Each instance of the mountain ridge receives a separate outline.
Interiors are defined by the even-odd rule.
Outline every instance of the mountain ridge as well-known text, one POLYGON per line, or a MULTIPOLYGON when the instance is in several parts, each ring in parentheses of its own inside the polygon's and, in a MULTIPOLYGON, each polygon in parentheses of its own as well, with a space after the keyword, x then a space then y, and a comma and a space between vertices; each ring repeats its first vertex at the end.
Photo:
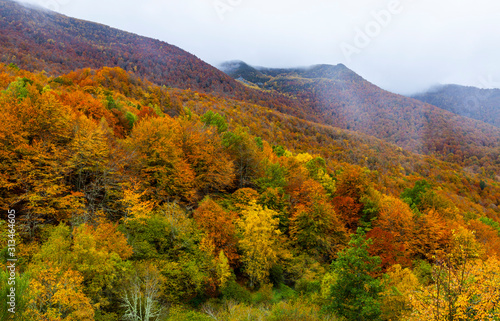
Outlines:
POLYGON ((482 121, 466 118, 422 101, 389 92, 364 79, 343 65, 317 65, 306 68, 283 68, 279 69, 252 67, 245 63, 236 61, 231 63, 228 74, 234 78, 239 77, 247 80, 265 90, 274 90, 294 97, 300 101, 303 106, 308 106, 310 112, 319 115, 321 123, 340 128, 357 131, 380 138, 421 154, 438 154, 443 159, 455 159, 456 161, 468 163, 473 156, 489 158, 492 164, 497 161, 494 155, 500 151, 500 133, 499 129, 482 121), (255 77, 263 82, 256 82, 255 77))
POLYGON ((434 86, 426 91, 409 96, 411 97, 436 106, 456 114, 485 122, 500 128, 500 89, 484 89, 471 86, 464 86, 452 84, 440 85, 434 86))
MULTIPOLYGON (((173 56, 158 55, 159 43, 89 23, 79 30, 80 22, 53 15, 57 23, 48 21, 47 30, 28 13, 23 20, 0 16, 0 26, 9 25, 0 36, 0 87, 0 206, 5 214, 0 221, 0 250, 9 257, 16 255, 16 317, 27 320, 212 320, 238 320, 242 315, 264 320, 424 320, 451 317, 500 315, 498 286, 500 279, 500 133, 495 127, 377 87, 343 65, 324 65, 291 69, 255 68, 238 61, 232 65, 235 79, 168 45, 164 52, 173 56), (31 72, 16 65, 17 60, 26 65, 51 67, 53 72, 31 72), (153 53, 140 59, 141 69, 128 65, 144 52, 153 53), (173 70, 168 79, 159 79, 163 67, 173 70), (85 63, 112 64, 95 69, 85 63), (256 83, 247 82, 243 76, 255 78, 256 83), (353 312, 337 307, 340 302, 353 312), (30 32, 40 28, 38 38, 30 32), (81 29, 81 39, 72 38, 81 29), (115 38, 115 44, 102 41, 115 38)), ((12 292, 6 282, 0 282, 0 293, 12 292)), ((0 269, 0 279, 8 280, 10 269, 0 269)))
POLYGON ((478 158, 487 171, 500 175, 495 154, 500 153, 500 131, 492 126, 463 118, 451 116, 448 112, 412 99, 385 91, 361 77, 343 65, 318 65, 307 68, 284 69, 276 68, 255 68, 248 65, 241 65, 255 77, 256 86, 250 86, 238 81, 180 48, 158 40, 139 36, 102 25, 71 18, 55 13, 48 13, 25 8, 15 2, 0 0, 1 27, 4 32, 0 36, 1 62, 14 63, 27 70, 44 70, 54 76, 84 68, 119 67, 158 84, 205 93, 211 93, 263 106, 310 121, 344 129, 361 132, 387 141, 414 152, 437 155, 441 159, 448 159, 463 165, 471 165, 478 158))
POLYGON ((279 94, 259 91, 245 86, 194 55, 176 46, 166 42, 113 28, 106 25, 69 17, 46 9, 36 9, 32 6, 26 7, 12 0, 0 0, 0 28, 2 32, 0 36, 0 62, 13 63, 24 69, 32 71, 45 71, 54 76, 67 73, 77 69, 87 68, 98 69, 104 67, 119 67, 160 85, 223 95, 234 98, 257 102, 307 118, 308 116, 301 112, 295 102, 279 94))

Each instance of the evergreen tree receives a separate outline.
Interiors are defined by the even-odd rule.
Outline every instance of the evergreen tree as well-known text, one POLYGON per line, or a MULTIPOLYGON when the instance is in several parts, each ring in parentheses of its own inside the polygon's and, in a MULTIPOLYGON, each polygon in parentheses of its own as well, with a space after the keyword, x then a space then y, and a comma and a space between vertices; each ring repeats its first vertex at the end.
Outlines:
POLYGON ((329 312, 333 312, 340 316, 344 317, 348 320, 380 320, 381 310, 379 299, 379 293, 383 290, 379 280, 373 277, 373 273, 380 269, 380 257, 371 257, 368 252, 368 247, 370 240, 365 240, 365 235, 362 228, 358 228, 357 233, 352 236, 348 247, 339 253, 337 260, 332 263, 332 268, 335 275, 336 273, 336 282, 332 285, 330 293, 330 303, 326 308, 329 312))

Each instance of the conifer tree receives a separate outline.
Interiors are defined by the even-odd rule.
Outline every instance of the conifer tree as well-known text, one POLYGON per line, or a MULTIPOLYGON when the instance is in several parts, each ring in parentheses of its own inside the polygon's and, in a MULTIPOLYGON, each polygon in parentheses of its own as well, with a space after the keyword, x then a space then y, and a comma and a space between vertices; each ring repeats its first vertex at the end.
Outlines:
POLYGON ((356 234, 352 235, 351 241, 346 249, 339 253, 337 260, 332 263, 332 267, 333 271, 336 275, 336 282, 332 285, 330 293, 330 303, 325 309, 349 320, 357 321, 366 320, 380 320, 381 310, 379 299, 379 295, 382 290, 381 284, 379 280, 374 278, 372 274, 380 269, 380 257, 371 257, 368 252, 368 246, 371 240, 366 240, 364 232, 362 228, 358 228, 356 234))

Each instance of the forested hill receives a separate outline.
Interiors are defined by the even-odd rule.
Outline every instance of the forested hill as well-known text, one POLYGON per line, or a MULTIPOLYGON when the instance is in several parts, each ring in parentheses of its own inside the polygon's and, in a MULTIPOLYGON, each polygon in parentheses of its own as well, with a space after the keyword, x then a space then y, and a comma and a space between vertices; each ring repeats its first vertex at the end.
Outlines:
POLYGON ((160 85, 185 89, 192 89, 200 92, 213 93, 235 98, 255 102, 306 118, 310 116, 301 111, 296 102, 276 93, 267 93, 244 86, 222 72, 180 48, 165 42, 123 31, 100 24, 69 17, 37 7, 25 6, 11 0, 0 0, 0 62, 13 63, 22 68, 33 71, 44 71, 55 76, 83 68, 119 67, 160 85))
MULTIPOLYGON (((208 320, 215 314, 219 320, 239 320, 243 314, 266 320, 282 320, 285 313, 292 320, 358 320, 361 314, 365 320, 428 320, 428 310, 455 304, 461 308, 440 311, 452 315, 473 309, 479 313, 499 313, 491 298, 497 301, 500 270, 500 185, 484 174, 475 175, 455 164, 417 155, 375 138, 302 120, 258 105, 187 90, 169 89, 146 82, 120 68, 82 69, 55 78, 0 64, 0 205, 4 213, 15 212, 16 252, 10 251, 6 214, 1 219, 0 247, 4 258, 11 253, 17 257, 17 316, 26 320, 118 320, 128 315, 137 316, 147 309, 164 320, 208 320), (352 288, 364 290, 349 294, 352 288), (368 311, 357 306, 371 306, 368 311)), ((5 258, 0 269, 0 290, 6 294, 8 277, 5 258)))
POLYGON ((56 76, 79 68, 96 68, 117 66, 160 85, 216 94, 269 107, 281 112, 314 122, 360 132, 386 140, 408 150, 422 154, 433 155, 472 168, 477 158, 480 166, 493 175, 498 175, 500 171, 496 156, 500 151, 500 129, 451 114, 427 104, 387 92, 372 84, 342 65, 334 66, 320 65, 309 68, 279 69, 248 67, 260 78, 261 85, 249 86, 239 82, 187 52, 167 43, 111 28, 103 25, 71 18, 49 11, 23 6, 10 0, 0 0, 1 26, 2 32, 0 39, 1 61, 34 71, 45 71, 50 75, 56 76))
POLYGON ((214 68, 184 50, 164 42, 115 29, 104 25, 72 18, 39 8, 23 6, 15 1, 3 0, 0 3, 0 27, 2 31, 0 36, 1 60, 15 63, 22 68, 39 71, 44 70, 52 75, 60 74, 83 68, 99 68, 105 66, 118 66, 126 70, 133 71, 140 76, 146 76, 149 80, 161 85, 197 90, 229 93, 242 87, 214 68))
POLYGON ((479 120, 500 128, 500 89, 484 89, 455 85, 443 85, 432 88, 425 92, 413 95, 412 98, 434 105, 459 115, 479 120))
POLYGON ((456 115, 420 101, 385 92, 342 65, 286 69, 255 68, 236 61, 228 66, 236 80, 176 47, 111 28, 0 0, 0 51, 0 165, 0 296, 15 298, 15 316, 8 310, 11 301, 0 300, 0 320, 96 321, 133 320, 161 321, 258 320, 284 321, 497 320, 500 316, 500 157, 498 128, 456 115))
POLYGON ((493 176, 500 175, 500 164, 498 158, 500 151, 500 129, 486 123, 461 116, 420 101, 386 91, 364 79, 343 65, 320 65, 303 68, 280 69, 253 67, 241 61, 235 61, 223 64, 221 68, 234 78, 239 79, 263 89, 275 91, 294 97, 301 102, 302 108, 319 118, 319 122, 336 127, 361 132, 394 143, 403 148, 420 154, 431 155, 465 166, 470 166, 479 159, 483 167, 493 176))

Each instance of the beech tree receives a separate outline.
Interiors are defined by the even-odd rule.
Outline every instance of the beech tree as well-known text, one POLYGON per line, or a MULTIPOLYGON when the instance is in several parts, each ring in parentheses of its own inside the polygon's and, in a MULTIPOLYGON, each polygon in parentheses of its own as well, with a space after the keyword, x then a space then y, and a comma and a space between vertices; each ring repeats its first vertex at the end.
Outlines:
POLYGON ((138 123, 133 129, 129 138, 126 139, 124 143, 127 149, 134 154, 135 158, 132 166, 137 170, 144 188, 150 195, 160 199, 164 202, 171 200, 180 199, 189 201, 193 199, 195 192, 194 188, 195 174, 193 170, 182 156, 182 150, 175 143, 175 138, 180 129, 178 122, 167 116, 160 118, 148 118, 138 123))
POLYGON ((223 191, 233 186, 235 178, 235 173, 234 164, 225 151, 220 136, 210 128, 205 128, 198 122, 186 120, 179 120, 180 129, 175 138, 176 143, 181 149, 183 153, 183 157, 195 173, 194 186, 196 190, 198 200, 208 193, 223 191))
POLYGON ((279 245, 278 236, 281 234, 278 228, 279 220, 277 217, 277 213, 261 206, 252 201, 248 207, 243 211, 241 220, 237 222, 239 228, 241 232, 241 238, 239 245, 243 253, 241 259, 244 264, 246 273, 250 279, 250 286, 253 287, 257 284, 264 284, 268 282, 269 270, 278 260, 279 245))
POLYGON ((211 199, 207 197, 202 202, 198 208, 194 211, 193 216, 194 219, 201 228, 207 233, 207 238, 214 244, 213 253, 215 257, 222 251, 233 266, 237 264, 239 256, 237 253, 237 248, 236 227, 235 223, 237 219, 237 214, 234 212, 227 211, 211 199))
POLYGON ((130 321, 150 321, 159 320, 164 310, 160 301, 160 295, 162 279, 163 278, 155 266, 150 263, 139 263, 134 266, 132 274, 125 283, 122 291, 120 297, 122 301, 122 308, 125 310, 123 314, 123 319, 130 321))

